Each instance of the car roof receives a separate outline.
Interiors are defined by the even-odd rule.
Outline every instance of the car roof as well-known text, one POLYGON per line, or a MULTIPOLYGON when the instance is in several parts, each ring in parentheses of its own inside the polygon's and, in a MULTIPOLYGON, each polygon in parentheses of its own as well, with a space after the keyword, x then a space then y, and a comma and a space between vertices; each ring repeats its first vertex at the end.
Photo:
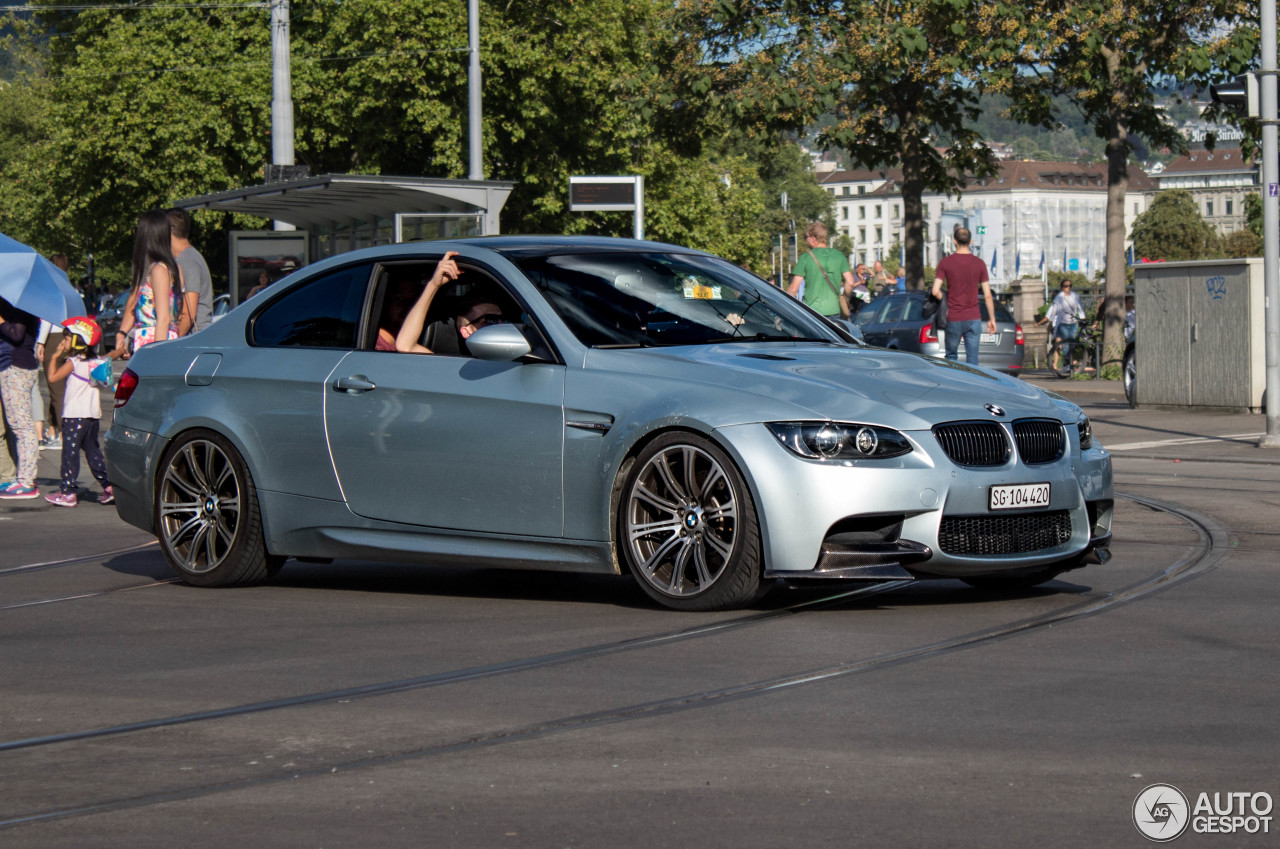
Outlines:
POLYGON ((587 236, 548 236, 544 235, 512 236, 499 235, 450 240, 450 245, 472 245, 501 254, 512 260, 565 254, 598 253, 629 253, 646 252, 697 254, 703 253, 689 248, 653 241, 611 237, 587 236))

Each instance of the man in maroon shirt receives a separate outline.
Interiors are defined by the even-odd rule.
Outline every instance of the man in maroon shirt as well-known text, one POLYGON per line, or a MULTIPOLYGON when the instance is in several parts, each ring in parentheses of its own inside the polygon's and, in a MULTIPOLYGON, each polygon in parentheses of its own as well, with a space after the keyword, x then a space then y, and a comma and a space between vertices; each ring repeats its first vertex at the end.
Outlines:
POLYGON ((970 252, 971 234, 967 227, 957 226, 953 235, 956 251, 943 259, 938 265, 932 291, 934 298, 942 299, 942 284, 946 282, 947 314, 945 337, 946 360, 957 361, 960 341, 964 339, 967 365, 978 366, 979 350, 982 324, 977 295, 981 290, 987 313, 986 332, 993 335, 996 330, 994 306, 985 263, 970 252))

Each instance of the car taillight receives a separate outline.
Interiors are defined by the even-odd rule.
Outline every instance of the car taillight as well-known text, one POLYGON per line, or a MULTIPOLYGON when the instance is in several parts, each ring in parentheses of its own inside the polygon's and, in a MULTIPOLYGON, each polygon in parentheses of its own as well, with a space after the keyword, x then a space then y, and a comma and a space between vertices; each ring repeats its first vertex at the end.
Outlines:
POLYGON ((940 340, 934 330, 934 324, 931 322, 921 326, 919 334, 919 343, 923 345, 927 343, 936 343, 940 340))
POLYGON ((1025 345, 1024 334, 1021 325, 1015 325, 1015 345, 1025 345))
POLYGON ((126 368, 121 375, 116 387, 115 393, 114 408, 118 409, 124 406, 128 401, 136 389, 139 383, 139 379, 137 374, 126 368))

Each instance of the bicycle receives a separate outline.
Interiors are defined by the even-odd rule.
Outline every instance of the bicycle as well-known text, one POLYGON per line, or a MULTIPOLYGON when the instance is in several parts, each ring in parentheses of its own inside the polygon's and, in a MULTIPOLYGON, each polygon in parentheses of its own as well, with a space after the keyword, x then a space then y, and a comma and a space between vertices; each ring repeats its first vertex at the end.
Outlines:
POLYGON ((1086 325, 1079 325, 1076 339, 1053 338, 1048 354, 1048 366, 1058 378, 1072 378, 1091 370, 1096 370, 1096 361, 1095 350, 1097 343, 1093 328, 1086 325))

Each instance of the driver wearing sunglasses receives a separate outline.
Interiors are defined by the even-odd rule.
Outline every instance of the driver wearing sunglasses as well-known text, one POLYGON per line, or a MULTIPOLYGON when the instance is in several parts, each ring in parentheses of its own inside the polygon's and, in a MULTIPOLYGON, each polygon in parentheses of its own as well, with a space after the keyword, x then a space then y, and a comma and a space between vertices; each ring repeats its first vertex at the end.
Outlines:
POLYGON ((506 323, 499 306, 478 297, 460 306, 460 313, 448 322, 436 322, 427 329, 426 338, 422 342, 425 320, 433 300, 442 287, 458 278, 461 273, 455 261, 458 252, 449 251, 439 262, 431 278, 407 315, 396 337, 395 347, 398 352, 453 355, 466 354, 465 340, 478 330, 488 325, 506 323))

